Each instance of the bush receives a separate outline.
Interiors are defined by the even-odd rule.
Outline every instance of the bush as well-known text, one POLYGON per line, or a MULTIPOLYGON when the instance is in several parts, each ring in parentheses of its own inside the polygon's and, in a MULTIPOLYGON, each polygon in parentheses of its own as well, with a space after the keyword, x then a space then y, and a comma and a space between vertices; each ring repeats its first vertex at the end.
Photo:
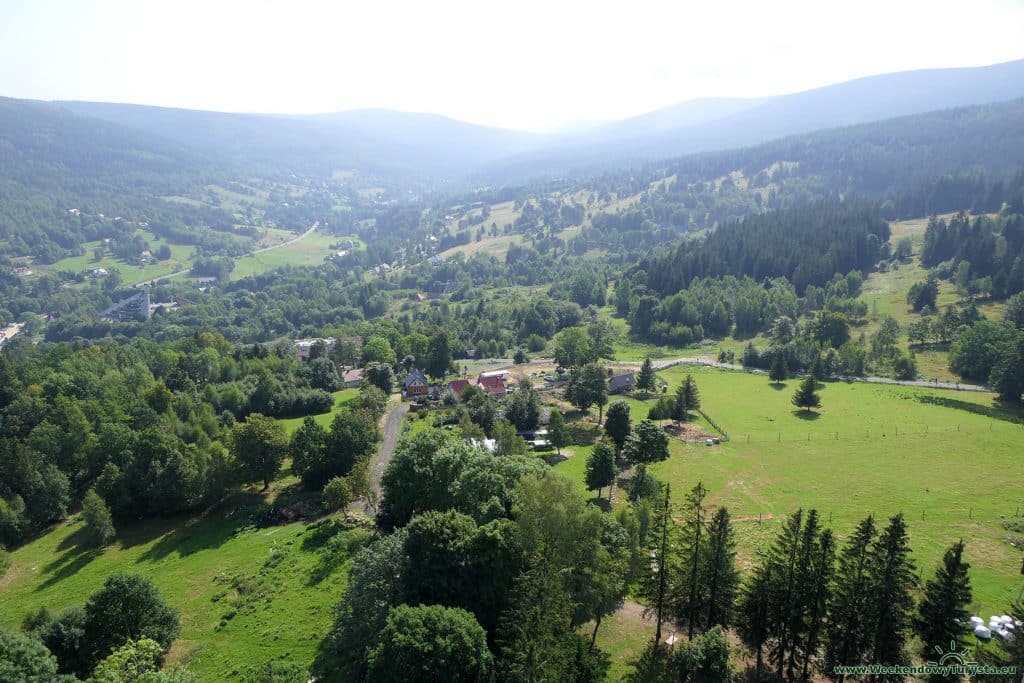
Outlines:
POLYGON ((82 513, 85 523, 84 532, 89 543, 94 546, 101 547, 111 542, 116 534, 110 511, 103 499, 94 489, 90 489, 83 498, 82 513))
POLYGON ((86 626, 85 630, 92 662, 98 662, 129 641, 148 637, 155 641, 166 651, 179 633, 180 625, 177 611, 168 604, 149 578, 138 574, 117 573, 107 578, 102 588, 91 596, 85 606, 86 626))
POLYGON ((541 335, 533 333, 529 336, 526 342, 528 352, 536 353, 544 350, 548 342, 541 335))
POLYGON ((0 629, 0 680, 27 683, 53 683, 76 680, 57 675, 57 663, 55 659, 41 643, 27 636, 0 629))
POLYGON ((916 366, 916 362, 912 356, 902 355, 894 361, 894 372, 897 379, 906 380, 911 380, 915 378, 917 373, 916 366))
POLYGON ((675 403, 672 397, 662 396, 657 401, 649 410, 648 415, 648 420, 660 420, 671 419, 675 403))
POLYGON ((281 662, 271 660, 261 665, 254 667, 243 673, 241 680, 245 683, 307 683, 310 679, 308 672, 298 665, 291 662, 281 662))
MULTIPOLYGON (((86 634, 86 615, 81 607, 73 606, 64 610, 54 618, 32 630, 33 635, 39 639, 56 658, 60 673, 73 673, 85 678, 92 666, 87 651, 86 634)), ((35 615, 38 620, 42 615, 35 615)))
POLYGON ((345 477, 335 476, 324 486, 323 493, 323 499, 326 508, 331 511, 336 511, 346 508, 352 500, 353 496, 351 488, 345 477))

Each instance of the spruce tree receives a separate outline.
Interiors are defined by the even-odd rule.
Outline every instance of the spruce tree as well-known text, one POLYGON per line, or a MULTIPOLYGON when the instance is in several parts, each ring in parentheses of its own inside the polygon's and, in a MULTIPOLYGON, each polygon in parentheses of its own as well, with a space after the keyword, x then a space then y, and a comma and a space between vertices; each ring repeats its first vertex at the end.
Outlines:
POLYGON ((532 559, 528 568, 514 580, 508 608, 502 613, 497 634, 497 645, 501 655, 501 679, 513 681, 559 680, 571 673, 567 668, 565 644, 568 636, 572 635, 569 627, 573 608, 565 589, 563 580, 555 566, 538 555, 532 559))
POLYGON ((859 523, 840 554, 833 598, 829 608, 828 625, 825 646, 825 673, 835 680, 844 680, 846 675, 833 673, 838 665, 857 665, 865 663, 869 642, 867 636, 871 605, 868 594, 871 577, 870 572, 870 552, 877 535, 873 517, 869 516, 859 523))
POLYGON ((665 616, 666 596, 670 579, 670 572, 668 559, 669 549, 669 542, 673 523, 670 504, 670 485, 666 484, 663 499, 657 512, 658 518, 657 552, 655 557, 656 565, 653 572, 652 591, 656 598, 656 615, 657 623, 654 643, 656 652, 660 651, 661 634, 662 624, 665 616))
POLYGON ((707 528, 706 560, 703 569, 702 583, 706 593, 707 613, 705 627, 709 629, 717 625, 725 627, 731 626, 740 577, 736 565, 736 542, 728 509, 721 506, 714 514, 707 528))
POLYGON ((773 356, 772 364, 768 374, 772 383, 780 383, 785 381, 788 375, 788 370, 784 353, 778 350, 773 356))
MULTIPOLYGON (((595 445, 586 462, 585 479, 588 490, 597 490, 599 499, 604 486, 612 486, 617 470, 614 450, 607 442, 602 440, 595 445)), ((611 491, 608 492, 610 499, 611 491)))
MULTIPOLYGON (((913 625, 922 642, 922 658, 926 661, 934 661, 941 657, 941 653, 949 652, 954 645, 957 650, 964 650, 970 615, 965 607, 971 603, 972 593, 968 572, 969 564, 963 560, 964 542, 960 540, 946 551, 934 577, 927 582, 913 625)), ((945 677, 933 674, 931 681, 956 680, 960 677, 945 677)))
POLYGON ((636 381, 637 388, 649 393, 654 391, 656 387, 656 378, 654 369, 650 358, 645 358, 642 365, 636 381))
POLYGON ((811 588, 813 581, 815 551, 821 529, 817 510, 811 509, 807 514, 803 528, 800 535, 794 580, 794 588, 789 606, 788 630, 790 645, 786 665, 787 676, 792 679, 799 661, 809 656, 807 645, 808 640, 811 588))
POLYGON ((801 382, 800 386, 792 399, 793 405, 805 411, 809 411, 813 408, 820 407, 820 399, 816 391, 816 381, 812 374, 801 382))
POLYGON ((905 648, 913 606, 912 593, 916 584, 914 572, 915 567, 911 558, 906 523, 901 513, 891 518, 888 525, 872 547, 870 559, 871 584, 867 595, 873 607, 868 635, 871 643, 869 661, 879 664, 903 664, 906 660, 905 648))
POLYGON ((803 656, 802 680, 809 680, 811 662, 817 656, 821 639, 825 629, 829 603, 832 596, 835 565, 835 541, 831 530, 826 529, 819 536, 813 559, 808 588, 807 632, 803 656))
POLYGON ((692 639, 699 619, 703 611, 701 583, 701 564, 706 555, 705 548, 708 541, 704 532, 706 511, 704 507, 704 500, 707 495, 707 489, 699 482, 687 495, 684 510, 685 515, 678 552, 679 570, 677 574, 680 581, 674 592, 673 609, 678 620, 685 621, 688 628, 688 638, 692 639))
POLYGON ((608 409, 604 427, 605 432, 615 445, 616 454, 620 452, 631 430, 630 412, 629 405, 623 401, 616 401, 611 404, 608 409))
POLYGON ((756 652, 755 680, 762 680, 764 650, 771 633, 770 611, 772 598, 771 592, 773 583, 769 564, 763 563, 756 567, 750 580, 742 589, 737 609, 739 634, 743 643, 756 652))
POLYGON ((769 577, 768 628, 768 634, 775 644, 769 651, 769 659, 775 666, 777 677, 782 678, 789 658, 794 637, 792 629, 794 614, 800 601, 799 570, 798 564, 800 551, 801 532, 804 516, 802 510, 797 510, 788 518, 776 539, 770 548, 764 561, 764 573, 769 577))

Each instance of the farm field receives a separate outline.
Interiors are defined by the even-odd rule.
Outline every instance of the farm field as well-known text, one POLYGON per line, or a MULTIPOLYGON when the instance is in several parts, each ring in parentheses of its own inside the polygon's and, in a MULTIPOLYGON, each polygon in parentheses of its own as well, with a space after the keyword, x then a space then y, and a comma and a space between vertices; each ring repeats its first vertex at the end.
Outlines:
MULTIPOLYGON (((101 551, 80 549, 77 534, 82 526, 78 516, 12 553, 12 564, 0 583, 5 605, 0 614, 0 625, 15 629, 27 612, 44 606, 54 611, 83 603, 113 571, 139 572, 151 577, 170 604, 180 611, 181 634, 169 654, 169 661, 186 663, 201 681, 231 681, 246 669, 271 660, 288 660, 308 667, 332 620, 331 609, 345 588, 349 556, 367 536, 362 530, 340 531, 329 526, 319 528, 301 523, 265 528, 254 527, 251 520, 267 499, 253 492, 240 492, 206 514, 153 520, 120 526, 115 544, 101 551), (346 535, 342 543, 324 545, 337 532, 346 535)), ((295 480, 291 478, 275 483, 270 496, 295 480)))
MULTIPOLYGON (((930 576, 943 550, 959 538, 966 539, 977 610, 1004 610, 1020 591, 1020 550, 1008 544, 1002 522, 1013 517, 1024 502, 1024 465, 1019 456, 1024 450, 1024 427, 1016 416, 992 407, 992 394, 857 383, 830 382, 820 392, 823 407, 818 414, 798 414, 790 403, 797 381, 773 388, 764 376, 699 367, 678 367, 659 373, 673 391, 690 372, 700 387, 703 409, 730 434, 732 441, 713 447, 671 440, 671 458, 650 468, 654 475, 671 484, 678 497, 701 480, 710 491, 710 505, 727 505, 736 520, 742 564, 749 564, 754 552, 772 540, 782 518, 799 507, 816 507, 842 539, 869 512, 883 519, 902 511, 908 519, 915 559, 921 576, 930 576)), ((554 467, 582 483, 583 463, 574 457, 554 467)), ((650 403, 629 399, 634 420, 645 417, 650 403)))
POLYGON ((314 232, 314 233, 292 244, 261 253, 248 255, 236 260, 230 279, 235 280, 269 271, 284 266, 314 266, 322 264, 325 258, 334 252, 330 247, 347 237, 314 232))

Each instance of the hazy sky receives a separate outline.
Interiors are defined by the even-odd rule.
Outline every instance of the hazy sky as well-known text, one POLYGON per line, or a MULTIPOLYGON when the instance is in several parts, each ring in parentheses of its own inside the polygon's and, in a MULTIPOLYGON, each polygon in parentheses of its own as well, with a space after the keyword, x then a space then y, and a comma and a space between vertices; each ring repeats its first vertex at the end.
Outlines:
POLYGON ((786 93, 873 74, 918 68, 983 65, 1024 57, 1024 0, 738 1, 516 1, 292 1, 0 0, 0 95, 29 98, 101 100, 232 111, 311 113, 367 107, 436 112, 467 121, 508 127, 540 129, 577 121, 607 120, 646 112, 678 101, 711 96, 756 96, 786 93))

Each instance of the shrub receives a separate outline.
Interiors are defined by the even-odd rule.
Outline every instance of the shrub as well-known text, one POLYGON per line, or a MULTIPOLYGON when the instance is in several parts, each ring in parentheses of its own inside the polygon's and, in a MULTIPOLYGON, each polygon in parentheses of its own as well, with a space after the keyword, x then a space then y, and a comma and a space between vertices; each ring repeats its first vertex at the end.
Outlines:
POLYGON ((324 486, 323 493, 323 499, 326 508, 331 511, 335 511, 343 509, 349 505, 353 497, 352 491, 348 481, 343 477, 335 476, 324 486))
POLYGON ((90 489, 83 498, 82 512, 85 523, 84 532, 89 543, 94 546, 99 547, 107 545, 115 536, 115 530, 110 511, 103 499, 94 489, 90 489))

